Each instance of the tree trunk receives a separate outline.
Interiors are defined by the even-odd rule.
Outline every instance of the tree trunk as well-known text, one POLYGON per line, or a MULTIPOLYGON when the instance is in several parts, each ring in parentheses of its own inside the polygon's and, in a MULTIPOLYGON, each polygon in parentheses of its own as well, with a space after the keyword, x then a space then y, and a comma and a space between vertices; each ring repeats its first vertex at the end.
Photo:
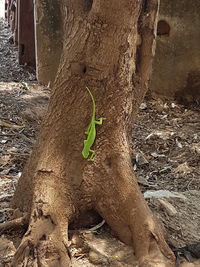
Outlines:
POLYGON ((60 13, 60 1, 56 0, 35 0, 35 25, 36 51, 37 73, 37 81, 45 85, 52 87, 58 67, 62 50, 62 32, 61 21, 62 17, 60 13))
POLYGON ((80 215, 93 210, 102 216, 119 238, 127 244, 132 245, 141 266, 173 266, 173 256, 165 241, 161 230, 144 200, 132 171, 129 147, 130 143, 132 123, 138 108, 147 89, 155 46, 155 29, 158 6, 158 0, 141 1, 113 0, 96 0, 92 1, 70 0, 63 1, 62 10, 65 31, 64 38, 63 52, 48 110, 38 141, 20 179, 14 198, 13 205, 29 212, 30 216, 29 228, 20 245, 13 261, 13 266, 20 266, 21 262, 26 262, 30 267, 34 262, 38 266, 70 266, 70 259, 67 253, 68 239, 68 225, 78 219, 80 215), (81 153, 86 130, 92 116, 92 105, 90 97, 86 90, 86 86, 90 88, 95 98, 96 104, 96 119, 102 116, 106 118, 101 126, 97 126, 97 134, 95 144, 92 148, 95 152, 94 162, 88 161, 83 158, 81 153))
MULTIPOLYGON (((18 0, 18 24, 19 22, 18 35, 19 55, 19 64, 22 65, 28 64, 27 65, 32 67, 35 68, 35 49, 34 28, 34 7, 33 0, 28 0, 24 1, 22 0, 18 0)), ((17 16, 17 10, 16 8, 15 16, 17 16)))

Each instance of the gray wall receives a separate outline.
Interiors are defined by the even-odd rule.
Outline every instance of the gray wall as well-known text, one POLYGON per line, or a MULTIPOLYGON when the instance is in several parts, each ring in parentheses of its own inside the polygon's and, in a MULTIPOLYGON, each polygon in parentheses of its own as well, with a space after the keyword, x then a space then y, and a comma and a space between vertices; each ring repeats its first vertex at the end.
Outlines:
MULTIPOLYGON (((170 27, 170 33, 157 36, 157 43, 156 54, 153 66, 153 74, 150 89, 160 95, 171 96, 173 97, 184 98, 188 101, 196 101, 200 96, 200 0, 161 0, 160 12, 159 17, 159 21, 162 20, 166 21, 170 27)), ((167 29, 158 29, 158 34, 162 34, 162 31, 167 29)))

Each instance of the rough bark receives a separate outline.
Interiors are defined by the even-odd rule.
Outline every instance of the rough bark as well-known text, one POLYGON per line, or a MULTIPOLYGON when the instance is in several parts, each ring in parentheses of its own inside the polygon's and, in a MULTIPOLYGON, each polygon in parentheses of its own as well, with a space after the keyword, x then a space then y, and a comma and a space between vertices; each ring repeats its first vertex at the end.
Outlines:
POLYGON ((64 40, 63 53, 45 120, 37 143, 20 179, 13 201, 14 205, 29 212, 30 218, 29 228, 23 239, 14 259, 13 266, 21 266, 21 261, 29 266, 34 263, 38 266, 70 266, 70 259, 67 252, 68 241, 67 237, 68 225, 76 220, 87 211, 94 210, 102 216, 121 240, 133 247, 141 266, 173 266, 173 256, 165 241, 161 230, 140 193, 131 165, 129 146, 132 124, 139 105, 147 89, 155 45, 155 28, 158 6, 158 1, 96 0, 92 1, 71 0, 63 2, 62 8, 64 17, 64 40), (97 118, 101 116, 106 118, 102 126, 97 127, 97 134, 96 141, 93 147, 96 152, 94 162, 89 162, 82 157, 81 152, 83 147, 84 133, 90 121, 92 110, 92 104, 86 90, 86 85, 91 89, 95 97, 97 109, 97 118))

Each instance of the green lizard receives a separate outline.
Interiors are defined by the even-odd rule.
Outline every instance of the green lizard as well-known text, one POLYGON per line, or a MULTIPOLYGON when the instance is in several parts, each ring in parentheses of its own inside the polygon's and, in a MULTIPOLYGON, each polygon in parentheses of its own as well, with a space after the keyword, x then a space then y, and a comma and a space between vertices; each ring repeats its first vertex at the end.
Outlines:
POLYGON ((87 139, 85 140, 84 141, 84 147, 82 151, 82 154, 84 158, 89 160, 92 161, 94 160, 94 157, 95 151, 91 149, 91 148, 94 143, 96 136, 96 125, 102 125, 103 121, 106 119, 102 117, 97 120, 95 119, 96 111, 96 107, 94 98, 89 88, 87 86, 86 88, 87 90, 90 96, 91 96, 93 107, 92 115, 90 124, 89 125, 86 132, 84 133, 87 135, 87 139), (89 156, 90 152, 91 154, 89 158, 89 156))

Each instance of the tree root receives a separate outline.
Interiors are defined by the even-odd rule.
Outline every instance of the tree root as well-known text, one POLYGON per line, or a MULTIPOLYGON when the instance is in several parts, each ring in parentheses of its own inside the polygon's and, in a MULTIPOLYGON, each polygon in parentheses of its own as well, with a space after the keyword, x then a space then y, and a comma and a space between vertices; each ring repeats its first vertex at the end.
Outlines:
MULTIPOLYGON (((157 242, 156 239, 152 239, 150 242, 149 250, 149 254, 139 259, 139 266, 142 267, 172 267, 174 266, 174 262, 173 257, 171 257, 167 258, 162 251, 157 242)), ((170 256, 172 256, 171 254, 170 256)))
POLYGON ((0 233, 2 234, 7 231, 11 229, 17 229, 28 225, 28 217, 26 214, 25 216, 18 218, 15 219, 7 222, 3 223, 0 224, 0 233))
POLYGON ((13 267, 42 267, 71 267, 70 256, 68 250, 68 246, 66 240, 67 237, 63 236, 64 231, 67 235, 67 229, 63 230, 60 225, 54 223, 50 215, 46 216, 43 215, 36 219, 32 219, 28 230, 24 236, 21 243, 16 252, 12 264, 13 267))

